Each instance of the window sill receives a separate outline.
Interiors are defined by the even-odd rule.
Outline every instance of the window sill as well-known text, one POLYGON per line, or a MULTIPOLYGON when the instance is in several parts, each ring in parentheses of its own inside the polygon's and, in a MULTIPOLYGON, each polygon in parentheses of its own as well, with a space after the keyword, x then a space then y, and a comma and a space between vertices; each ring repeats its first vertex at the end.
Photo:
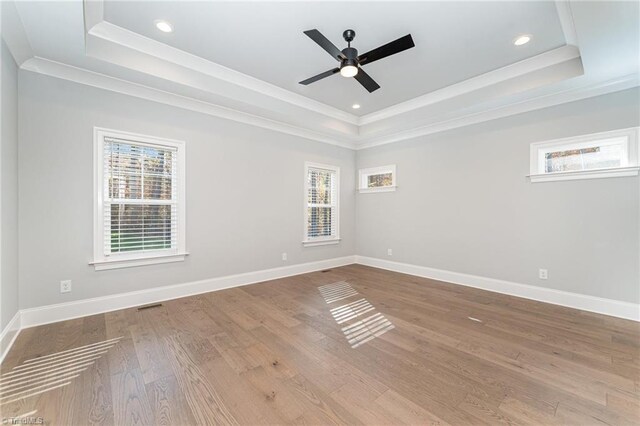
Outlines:
POLYGON ((337 239, 320 240, 312 241, 303 241, 302 243, 304 247, 318 246, 327 245, 331 245, 340 243, 341 239, 339 238, 335 238, 337 239))
POLYGON ((188 253, 178 253, 176 254, 164 255, 149 257, 129 258, 123 259, 114 259, 94 261, 89 263, 90 265, 94 266, 95 271, 107 270, 124 268, 158 264, 184 261, 188 253))
POLYGON ((621 177, 632 176, 637 176, 640 170, 640 167, 625 167, 621 168, 602 169, 568 172, 560 172, 544 174, 534 174, 528 176, 532 183, 568 180, 570 180, 604 178, 621 177))
POLYGON ((359 188, 359 192, 362 193, 366 193, 387 192, 391 192, 396 191, 397 186, 386 186, 388 187, 368 188, 359 188))

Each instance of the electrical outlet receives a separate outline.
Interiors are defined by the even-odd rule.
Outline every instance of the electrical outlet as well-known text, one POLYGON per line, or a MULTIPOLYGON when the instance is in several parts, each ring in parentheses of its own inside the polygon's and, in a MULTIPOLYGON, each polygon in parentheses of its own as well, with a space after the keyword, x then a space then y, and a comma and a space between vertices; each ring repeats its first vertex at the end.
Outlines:
POLYGON ((64 281, 60 281, 60 292, 63 293, 71 292, 72 288, 72 281, 70 280, 62 280, 64 281))
POLYGON ((390 256, 394 255, 393 254, 393 251, 390 247, 387 251, 387 255, 390 256))
POLYGON ((539 279, 543 280, 547 280, 548 278, 548 273, 547 269, 539 269, 539 279))
POLYGON ((288 257, 286 252, 284 253, 282 253, 282 259, 283 261, 287 261, 288 257))

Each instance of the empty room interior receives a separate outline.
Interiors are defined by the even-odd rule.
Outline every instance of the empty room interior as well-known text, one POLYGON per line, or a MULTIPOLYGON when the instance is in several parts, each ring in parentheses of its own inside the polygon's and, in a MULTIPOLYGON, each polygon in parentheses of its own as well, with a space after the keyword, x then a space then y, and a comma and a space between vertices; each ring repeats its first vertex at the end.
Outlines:
POLYGON ((1 0, 0 287, 0 423, 62 425, 329 425, 640 425, 640 1, 139 1, 93 0, 47 1, 1 0))

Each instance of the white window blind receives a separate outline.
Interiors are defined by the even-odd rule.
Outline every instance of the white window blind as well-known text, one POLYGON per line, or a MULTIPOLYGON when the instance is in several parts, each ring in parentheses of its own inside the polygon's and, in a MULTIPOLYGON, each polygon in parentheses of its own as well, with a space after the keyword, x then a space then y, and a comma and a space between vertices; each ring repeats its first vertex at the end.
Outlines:
POLYGON ((329 166, 316 166, 308 164, 306 168, 306 195, 307 199, 306 210, 306 226, 305 241, 308 242, 328 240, 336 240, 338 237, 338 221, 339 217, 338 206, 338 191, 339 177, 337 168, 329 166))
POLYGON ((178 229, 178 174, 177 149, 169 147, 149 145, 105 136, 103 146, 103 171, 104 199, 103 204, 104 256, 123 253, 159 251, 172 253, 177 251, 178 229))

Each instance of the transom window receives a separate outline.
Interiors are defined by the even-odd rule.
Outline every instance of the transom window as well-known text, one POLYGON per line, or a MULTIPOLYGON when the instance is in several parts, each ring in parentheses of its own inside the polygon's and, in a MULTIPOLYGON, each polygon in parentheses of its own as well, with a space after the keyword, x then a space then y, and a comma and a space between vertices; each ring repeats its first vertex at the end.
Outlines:
POLYGON ((304 245, 330 244, 339 242, 339 167, 310 163, 305 163, 305 230, 303 240, 304 245))
POLYGON ((638 129, 633 128, 544 142, 535 143, 531 145, 531 182, 543 181, 623 176, 633 176, 638 174, 638 152, 637 148, 638 138, 638 129))
POLYGON ((166 261, 182 260, 184 254, 184 178, 184 167, 183 146, 181 142, 100 129, 96 129, 96 183, 97 187, 96 226, 95 234, 96 244, 94 251, 96 269, 106 269, 114 267, 135 266, 148 263, 140 261, 155 259, 152 263, 158 263, 160 258, 166 261))
POLYGON ((396 187, 396 165, 389 165, 380 167, 368 168, 359 170, 359 192, 380 192, 395 191, 396 187))

